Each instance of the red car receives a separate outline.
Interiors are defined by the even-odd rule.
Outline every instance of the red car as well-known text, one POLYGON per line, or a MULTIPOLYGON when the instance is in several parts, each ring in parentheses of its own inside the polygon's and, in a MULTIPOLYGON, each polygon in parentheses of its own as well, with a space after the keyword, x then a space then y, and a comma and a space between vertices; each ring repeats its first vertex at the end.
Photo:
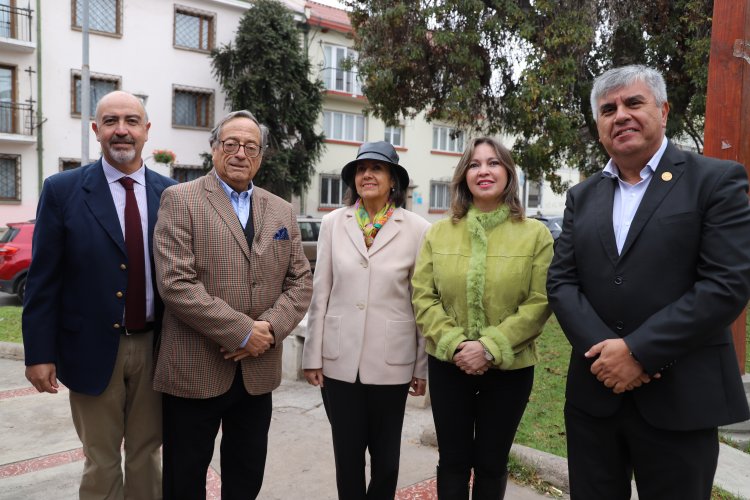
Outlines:
POLYGON ((31 261, 32 238, 35 224, 33 220, 28 222, 14 223, 8 223, 8 229, 0 238, 0 291, 11 294, 16 294, 22 303, 26 284, 26 278, 31 261))

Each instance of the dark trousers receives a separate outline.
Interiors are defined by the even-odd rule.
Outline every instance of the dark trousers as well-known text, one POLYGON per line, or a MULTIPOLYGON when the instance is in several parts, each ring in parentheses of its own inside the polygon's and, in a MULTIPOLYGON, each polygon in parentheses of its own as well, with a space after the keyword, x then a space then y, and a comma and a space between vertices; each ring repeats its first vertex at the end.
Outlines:
POLYGON ((325 377, 324 386, 321 391, 326 412, 331 426, 334 450, 338 496, 342 500, 393 500, 396 491, 399 467, 401 436, 406 400, 409 384, 389 385, 362 384, 358 378, 353 384, 325 377), (366 487, 365 468, 365 450, 370 452, 371 476, 370 483, 366 487))
POLYGON ((695 431, 673 431, 655 428, 645 421, 638 410, 631 394, 625 394, 622 406, 614 416, 602 418, 592 417, 566 403, 565 412, 570 486, 572 500, 629 500, 631 496, 631 479, 634 474, 640 500, 709 500, 719 452, 718 432, 716 428, 695 431))
POLYGON ((506 371, 491 368, 483 375, 469 375, 460 370, 455 364, 441 361, 431 356, 428 358, 430 394, 439 450, 438 487, 438 497, 445 500, 469 499, 469 484, 472 468, 474 473, 473 499, 485 498, 496 500, 504 495, 504 486, 507 479, 507 460, 514 437, 529 398, 533 383, 534 372, 532 367, 506 371))
POLYGON ((268 429, 270 425, 272 406, 271 393, 255 396, 248 394, 243 384, 239 365, 233 383, 227 392, 219 396, 205 399, 182 398, 163 394, 163 494, 165 500, 206 500, 206 474, 213 455, 215 439, 221 425, 223 435, 220 446, 221 494, 223 500, 256 499, 262 485, 266 458, 268 429))

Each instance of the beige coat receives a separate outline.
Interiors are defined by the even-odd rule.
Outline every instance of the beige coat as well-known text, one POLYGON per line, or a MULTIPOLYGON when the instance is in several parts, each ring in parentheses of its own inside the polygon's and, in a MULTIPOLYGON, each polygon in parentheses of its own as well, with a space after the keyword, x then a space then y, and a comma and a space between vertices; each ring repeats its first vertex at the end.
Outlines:
POLYGON ((325 376, 350 383, 355 381, 358 374, 363 384, 407 384, 413 377, 426 378, 427 370, 423 338, 417 328, 411 303, 411 279, 418 253, 429 223, 420 216, 399 207, 374 238, 374 242, 368 252, 352 206, 344 207, 324 216, 321 226, 312 300, 308 317, 308 326, 303 357, 303 369, 322 369, 325 376))
POLYGON ((280 384, 281 374, 282 341, 304 317, 311 295, 311 277, 309 264, 303 253, 299 228, 291 204, 256 186, 252 196, 252 211, 255 233, 251 250, 229 199, 213 171, 199 179, 164 190, 154 237, 154 253, 158 287, 166 307, 154 384, 156 390, 181 397, 206 398, 221 395, 231 387, 237 363, 223 358, 220 348, 235 352, 250 332, 255 320, 268 321, 272 326, 276 345, 257 358, 249 357, 240 361, 245 388, 252 394, 268 393, 280 384), (289 238, 283 238, 285 227, 289 238))

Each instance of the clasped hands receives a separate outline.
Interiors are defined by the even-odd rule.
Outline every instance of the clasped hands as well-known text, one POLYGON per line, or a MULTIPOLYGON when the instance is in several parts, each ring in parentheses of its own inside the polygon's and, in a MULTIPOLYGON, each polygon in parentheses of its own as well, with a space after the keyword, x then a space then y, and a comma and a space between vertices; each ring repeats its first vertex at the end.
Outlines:
POLYGON ((270 323, 266 321, 262 321, 258 320, 253 323, 252 332, 248 341, 244 347, 240 347, 235 352, 230 352, 223 348, 220 349, 225 359, 230 359, 236 362, 250 356, 257 357, 265 353, 275 342, 270 323))
POLYGON ((492 363, 485 358, 484 347, 482 343, 478 341, 463 341, 457 347, 453 359, 457 367, 466 373, 472 375, 482 375, 491 367, 492 363))
MULTIPOLYGON (((630 350, 623 339, 608 339, 594 345, 583 355, 587 358, 598 357, 591 367, 592 374, 608 388, 612 389, 614 393, 619 394, 636 388, 650 382, 652 378, 645 372, 640 364, 631 354, 630 350)), ((652 377, 658 379, 662 376, 658 373, 652 377)))

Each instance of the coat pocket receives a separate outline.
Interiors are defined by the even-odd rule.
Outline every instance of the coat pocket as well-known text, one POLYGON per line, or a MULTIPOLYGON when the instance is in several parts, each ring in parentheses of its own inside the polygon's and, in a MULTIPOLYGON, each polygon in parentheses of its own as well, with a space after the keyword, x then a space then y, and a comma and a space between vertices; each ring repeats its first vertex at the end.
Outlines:
POLYGON ((415 362, 416 358, 416 349, 417 345, 416 336, 416 324, 413 319, 408 321, 386 321, 386 345, 385 360, 387 364, 394 365, 407 365, 415 362))
POLYGON ((330 359, 337 359, 340 354, 340 340, 341 320, 341 316, 334 316, 326 315, 324 322, 322 353, 323 358, 330 359))

